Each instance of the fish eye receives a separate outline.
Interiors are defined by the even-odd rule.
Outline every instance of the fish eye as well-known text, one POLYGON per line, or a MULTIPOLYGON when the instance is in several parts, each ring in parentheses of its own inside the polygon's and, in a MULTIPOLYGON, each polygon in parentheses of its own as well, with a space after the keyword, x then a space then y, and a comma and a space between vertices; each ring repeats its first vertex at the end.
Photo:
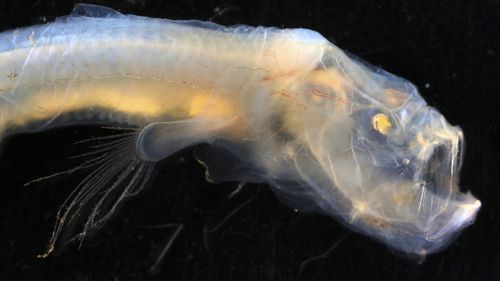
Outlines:
POLYGON ((378 113, 372 116, 372 127, 381 134, 383 135, 387 135, 392 128, 393 126, 390 117, 383 113, 378 113))

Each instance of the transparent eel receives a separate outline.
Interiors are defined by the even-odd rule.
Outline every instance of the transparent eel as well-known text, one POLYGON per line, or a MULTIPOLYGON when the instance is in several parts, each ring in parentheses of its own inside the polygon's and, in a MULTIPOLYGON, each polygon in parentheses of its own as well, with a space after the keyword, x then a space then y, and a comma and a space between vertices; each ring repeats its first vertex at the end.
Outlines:
POLYGON ((61 207, 47 253, 52 251, 64 227, 76 217, 85 215, 86 219, 80 237, 99 228, 109 219, 123 199, 138 193, 148 181, 155 163, 184 148, 193 147, 196 158, 207 168, 207 179, 216 182, 231 181, 266 182, 285 204, 302 211, 315 211, 337 219, 351 229, 374 238, 397 250, 412 254, 423 255, 441 250, 452 241, 462 229, 474 221, 481 204, 472 194, 460 192, 458 183, 463 151, 463 134, 459 127, 451 126, 437 110, 427 105, 413 84, 349 56, 318 33, 311 30, 240 26, 226 27, 202 21, 177 21, 124 15, 105 7, 81 4, 75 7, 72 14, 47 24, 0 33, 0 137, 20 132, 31 132, 77 124, 102 124, 131 126, 139 129, 118 136, 88 155, 96 156, 80 167, 95 168, 71 194, 61 207))

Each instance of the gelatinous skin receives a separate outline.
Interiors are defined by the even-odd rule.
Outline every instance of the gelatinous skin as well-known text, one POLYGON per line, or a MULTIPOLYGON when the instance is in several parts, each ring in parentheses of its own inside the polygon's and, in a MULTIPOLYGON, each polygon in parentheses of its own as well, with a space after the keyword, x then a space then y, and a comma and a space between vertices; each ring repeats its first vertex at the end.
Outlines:
POLYGON ((463 150, 463 136, 460 128, 451 126, 439 112, 427 105, 410 82, 353 59, 316 32, 304 29, 283 29, 245 26, 227 27, 196 21, 175 21, 124 15, 107 8, 90 5, 77 5, 72 14, 53 23, 0 33, 0 136, 76 124, 123 124, 141 128, 110 141, 90 163, 96 170, 80 184, 62 206, 48 252, 52 250, 63 227, 90 202, 94 203, 81 235, 98 228, 111 216, 122 199, 140 191, 149 178, 154 163, 182 149, 204 143, 209 145, 195 147, 195 155, 207 168, 207 178, 215 182, 230 181, 267 182, 284 203, 304 211, 316 211, 335 218, 350 228, 380 241, 397 250, 422 255, 440 250, 452 241, 459 231, 473 222, 481 204, 469 193, 460 193, 458 182, 463 150))

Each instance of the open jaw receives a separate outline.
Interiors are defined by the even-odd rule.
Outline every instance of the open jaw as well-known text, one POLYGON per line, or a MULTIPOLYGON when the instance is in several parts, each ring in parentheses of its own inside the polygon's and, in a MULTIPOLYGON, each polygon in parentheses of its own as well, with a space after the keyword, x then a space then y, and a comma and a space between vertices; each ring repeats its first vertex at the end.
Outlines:
POLYGON ((457 234, 461 229, 474 222, 477 213, 481 205, 480 201, 476 199, 469 193, 465 194, 460 192, 458 184, 460 171, 463 155, 463 136, 462 131, 458 128, 454 128, 455 132, 450 140, 444 144, 436 145, 426 162, 426 167, 424 171, 423 178, 427 189, 432 191, 435 196, 443 200, 443 205, 440 209, 436 209, 436 213, 429 218, 429 230, 426 236, 427 241, 437 241, 449 239, 457 234))
POLYGON ((450 133, 451 139, 437 141, 420 159, 416 156, 398 159, 399 165, 381 167, 377 161, 384 154, 376 155, 365 150, 352 150, 337 154, 333 159, 333 169, 330 169, 330 178, 343 199, 343 205, 347 212, 341 212, 343 220, 354 229, 383 242, 392 248, 410 254, 424 255, 441 250, 454 240, 460 231, 473 222, 481 205, 480 201, 469 193, 461 193, 458 187, 458 180, 462 154, 462 135, 459 128, 454 128, 450 133))

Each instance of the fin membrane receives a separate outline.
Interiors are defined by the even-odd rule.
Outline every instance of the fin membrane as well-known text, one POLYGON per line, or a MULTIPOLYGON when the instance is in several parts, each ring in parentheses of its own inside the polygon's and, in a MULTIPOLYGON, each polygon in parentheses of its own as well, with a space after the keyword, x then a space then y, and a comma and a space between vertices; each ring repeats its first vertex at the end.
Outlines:
POLYGON ((72 17, 92 17, 96 18, 109 17, 115 17, 124 16, 121 13, 111 8, 103 6, 92 4, 91 4, 80 3, 75 5, 70 15, 72 17))
POLYGON ((148 161, 158 161, 183 149, 196 144, 202 141, 207 141, 210 136, 209 128, 202 128, 198 120, 188 119, 184 120, 165 122, 156 122, 148 125, 141 131, 137 139, 136 150, 141 158, 148 161))

